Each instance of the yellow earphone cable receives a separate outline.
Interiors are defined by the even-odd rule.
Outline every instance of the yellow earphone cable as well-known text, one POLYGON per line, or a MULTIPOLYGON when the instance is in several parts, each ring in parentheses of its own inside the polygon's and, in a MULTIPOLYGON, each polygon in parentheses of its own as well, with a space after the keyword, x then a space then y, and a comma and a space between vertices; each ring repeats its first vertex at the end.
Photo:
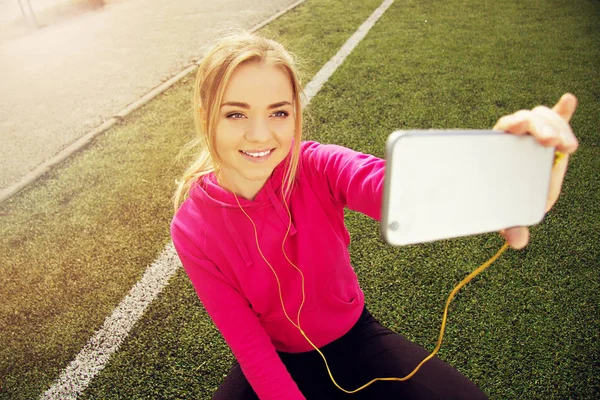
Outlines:
MULTIPOLYGON (((245 215, 250 221, 254 229, 255 240, 259 253, 274 274, 277 284, 281 305, 285 316, 291 324, 295 326, 307 341, 318 353, 322 357, 331 380, 338 389, 348 394, 353 394, 365 388, 378 381, 406 381, 416 374, 423 365, 437 354, 441 347, 446 325, 449 306, 457 293, 462 288, 499 258, 510 245, 506 242, 496 254, 487 261, 478 267, 456 285, 449 295, 444 308, 440 331, 436 346, 432 352, 425 358, 407 375, 401 378, 395 377, 375 378, 363 385, 353 390, 348 390, 340 386, 334 378, 325 356, 321 351, 308 337, 301 327, 300 320, 300 314, 305 302, 305 280, 302 272, 288 257, 285 251, 284 246, 290 231, 292 219, 290 211, 283 192, 283 184, 282 186, 282 198, 288 214, 289 220, 288 227, 282 243, 282 251, 286 259, 301 275, 302 295, 302 301, 299 307, 296 322, 295 324, 289 316, 285 307, 282 294, 280 281, 273 267, 263 254, 259 244, 257 229, 254 222, 241 205, 236 194, 233 193, 239 207, 245 215)), ((556 150, 553 165, 553 169, 566 155, 556 150)))
MULTIPOLYGON (((249 220, 253 226, 256 245, 261 256, 274 274, 277 284, 281 304, 285 317, 298 329, 303 332, 300 327, 300 313, 305 301, 304 278, 302 271, 290 261, 284 249, 284 245, 291 228, 291 215, 287 230, 282 243, 282 250, 287 260, 301 275, 302 287, 302 301, 299 307, 297 317, 297 323, 294 323, 289 316, 285 307, 282 294, 280 281, 273 267, 264 255, 259 244, 257 229, 255 223, 242 206, 235 192, 232 192, 240 209, 249 220)), ((288 207, 284 197, 284 202, 288 207)))

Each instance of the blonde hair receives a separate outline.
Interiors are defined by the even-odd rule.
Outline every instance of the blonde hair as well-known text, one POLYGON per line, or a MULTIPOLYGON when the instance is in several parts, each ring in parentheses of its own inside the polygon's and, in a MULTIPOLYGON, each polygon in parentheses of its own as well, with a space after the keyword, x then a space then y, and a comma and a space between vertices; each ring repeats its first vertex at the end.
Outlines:
POLYGON ((285 50, 283 46, 275 41, 251 34, 244 33, 227 37, 219 41, 204 57, 198 69, 194 90, 193 107, 195 126, 198 136, 191 146, 200 146, 199 155, 191 164, 177 183, 177 187, 173 199, 175 212, 188 195, 193 186, 203 176, 218 170, 219 159, 214 147, 215 129, 220 107, 225 90, 235 69, 241 65, 251 62, 258 62, 281 68, 289 74, 294 96, 295 133, 291 156, 284 179, 284 195, 287 196, 291 190, 299 162, 300 146, 302 135, 302 100, 303 92, 293 56, 285 50))

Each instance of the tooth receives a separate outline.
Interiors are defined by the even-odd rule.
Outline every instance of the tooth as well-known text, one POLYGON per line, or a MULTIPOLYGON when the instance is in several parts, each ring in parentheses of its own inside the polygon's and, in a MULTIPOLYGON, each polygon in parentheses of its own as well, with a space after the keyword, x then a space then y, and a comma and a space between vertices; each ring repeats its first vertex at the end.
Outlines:
POLYGON ((244 153, 248 155, 256 158, 264 156, 270 153, 270 151, 259 152, 257 153, 252 153, 244 151, 244 153))

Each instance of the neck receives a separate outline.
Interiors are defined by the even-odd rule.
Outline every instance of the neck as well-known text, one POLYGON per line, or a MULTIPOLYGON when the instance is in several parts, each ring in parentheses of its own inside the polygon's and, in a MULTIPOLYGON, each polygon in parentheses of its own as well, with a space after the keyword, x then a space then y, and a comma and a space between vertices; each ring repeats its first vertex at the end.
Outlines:
POLYGON ((255 181, 245 182, 244 185, 236 185, 235 182, 228 181, 223 175, 222 173, 216 173, 217 181, 221 187, 233 193, 237 196, 243 198, 247 200, 253 201, 266 182, 267 181, 255 181))

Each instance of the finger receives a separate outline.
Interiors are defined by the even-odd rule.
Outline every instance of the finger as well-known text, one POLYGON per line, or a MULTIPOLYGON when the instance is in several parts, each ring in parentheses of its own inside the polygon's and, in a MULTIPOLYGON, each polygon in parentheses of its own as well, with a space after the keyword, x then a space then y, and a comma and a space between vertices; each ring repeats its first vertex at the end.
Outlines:
POLYGON ((511 247, 515 249, 522 249, 528 244, 530 235, 528 227, 512 227, 500 231, 500 233, 511 247))
POLYGON ((514 134, 523 135, 527 133, 531 128, 530 124, 531 114, 531 110, 521 110, 514 113, 500 118, 493 128, 495 130, 500 130, 514 134))
POLYGON ((502 130, 509 133, 518 135, 529 134, 535 137, 538 142, 544 146, 549 147, 556 147, 562 145, 561 132, 565 130, 572 133, 567 122, 562 119, 557 113, 546 107, 542 106, 538 106, 532 110, 521 110, 515 113, 501 118, 495 126, 494 129, 502 130))
POLYGON ((567 154, 573 153, 578 148, 578 142, 568 122, 554 110, 543 106, 538 106, 532 110, 531 121, 532 130, 530 132, 542 145, 556 147, 557 150, 567 154))
POLYGON ((561 97, 557 103, 553 108, 554 111, 562 117, 565 121, 569 122, 573 115, 577 107, 577 99, 574 95, 570 93, 566 93, 561 97))

